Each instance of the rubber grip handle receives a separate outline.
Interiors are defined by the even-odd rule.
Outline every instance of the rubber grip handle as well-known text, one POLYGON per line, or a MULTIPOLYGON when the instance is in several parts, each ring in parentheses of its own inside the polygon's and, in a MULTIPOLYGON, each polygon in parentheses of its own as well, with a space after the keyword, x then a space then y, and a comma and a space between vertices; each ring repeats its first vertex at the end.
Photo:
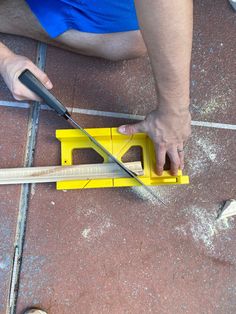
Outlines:
POLYGON ((20 74, 19 79, 21 83, 22 83, 28 88, 36 94, 42 99, 44 100, 46 104, 56 111, 59 114, 57 115, 64 116, 65 118, 69 118, 66 116, 70 116, 70 115, 65 106, 50 92, 48 90, 34 75, 32 72, 27 69, 20 74))

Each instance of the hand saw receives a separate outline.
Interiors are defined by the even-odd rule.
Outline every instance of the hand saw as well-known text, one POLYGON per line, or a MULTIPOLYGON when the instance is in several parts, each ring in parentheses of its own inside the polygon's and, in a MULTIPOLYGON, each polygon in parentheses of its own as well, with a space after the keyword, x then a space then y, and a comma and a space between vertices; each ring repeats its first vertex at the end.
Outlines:
POLYGON ((32 72, 27 69, 20 74, 19 79, 21 83, 22 83, 42 99, 53 109, 61 116, 70 122, 74 126, 83 132, 91 141, 94 144, 98 147, 114 162, 125 172, 132 178, 133 178, 146 190, 154 197, 165 205, 165 203, 157 197, 157 195, 143 183, 143 181, 139 178, 120 161, 113 155, 102 145, 93 137, 85 130, 73 119, 68 111, 64 105, 37 79, 32 72))

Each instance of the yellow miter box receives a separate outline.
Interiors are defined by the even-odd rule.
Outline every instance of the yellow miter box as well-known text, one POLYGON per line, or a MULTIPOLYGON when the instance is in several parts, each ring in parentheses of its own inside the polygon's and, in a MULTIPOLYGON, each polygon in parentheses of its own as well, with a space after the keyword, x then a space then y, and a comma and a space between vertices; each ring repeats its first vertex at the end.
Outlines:
MULTIPOLYGON (((177 176, 170 175, 169 171, 164 171, 162 176, 157 176, 155 172, 155 153, 153 144, 147 134, 143 133, 139 133, 132 135, 124 135, 119 133, 116 128, 93 128, 85 130, 110 152, 113 156, 122 161, 122 158, 131 147, 140 147, 142 150, 142 162, 144 173, 142 176, 138 176, 143 182, 146 185, 154 186, 158 185, 177 184, 189 184, 189 176, 183 176, 180 169, 177 176)), ((94 149, 103 158, 105 163, 109 161, 109 157, 86 136, 83 132, 78 129, 68 129, 64 130, 56 130, 56 137, 61 143, 61 165, 66 166, 73 165, 73 150, 84 149, 94 149)), ((118 187, 133 186, 137 186, 140 184, 133 178, 109 178, 105 179, 79 180, 57 182, 57 189, 60 190, 76 189, 91 188, 118 187)))

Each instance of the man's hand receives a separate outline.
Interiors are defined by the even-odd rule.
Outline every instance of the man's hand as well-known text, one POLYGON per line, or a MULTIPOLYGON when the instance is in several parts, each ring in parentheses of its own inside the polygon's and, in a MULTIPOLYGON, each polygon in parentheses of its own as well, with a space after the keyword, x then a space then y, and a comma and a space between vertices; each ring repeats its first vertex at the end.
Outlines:
POLYGON ((184 154, 183 150, 184 144, 190 135, 191 131, 191 117, 189 111, 181 112, 181 114, 171 113, 165 113, 158 110, 154 110, 146 116, 145 120, 141 122, 135 124, 129 125, 124 125, 118 128, 120 133, 125 134, 134 134, 138 132, 146 132, 152 140, 154 144, 156 155, 156 171, 158 175, 162 175, 166 157, 166 153, 169 157, 171 162, 171 168, 170 170, 172 175, 177 175, 178 169, 183 169, 184 165, 184 154))
POLYGON ((13 96, 17 100, 33 100, 38 101, 41 99, 37 95, 32 92, 26 87, 18 80, 19 75, 26 69, 29 69, 41 82, 47 89, 51 89, 53 87, 51 82, 46 74, 42 71, 31 61, 27 58, 23 56, 15 54, 7 48, 1 44, 0 49, 0 72, 6 84, 10 90, 13 96))

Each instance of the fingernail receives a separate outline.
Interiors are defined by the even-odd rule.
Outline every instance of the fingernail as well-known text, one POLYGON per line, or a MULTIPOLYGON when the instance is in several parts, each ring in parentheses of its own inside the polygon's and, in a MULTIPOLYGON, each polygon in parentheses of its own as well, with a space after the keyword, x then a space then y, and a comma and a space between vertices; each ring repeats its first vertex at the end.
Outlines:
POLYGON ((45 88, 51 89, 53 87, 53 83, 52 85, 51 81, 47 81, 45 85, 47 87, 45 88))
POLYGON ((118 130, 120 133, 124 133, 125 135, 126 131, 126 127, 127 126, 123 125, 119 127, 118 130))

